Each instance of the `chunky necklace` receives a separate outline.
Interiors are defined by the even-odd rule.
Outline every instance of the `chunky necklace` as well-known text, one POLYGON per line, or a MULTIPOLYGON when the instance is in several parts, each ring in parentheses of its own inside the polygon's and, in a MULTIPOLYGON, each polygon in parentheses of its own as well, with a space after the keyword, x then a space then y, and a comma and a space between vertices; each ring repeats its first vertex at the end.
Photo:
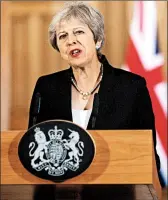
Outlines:
POLYGON ((98 83, 96 85, 91 91, 87 92, 82 91, 77 85, 77 84, 74 78, 72 76, 71 79, 72 83, 76 90, 82 95, 82 99, 85 100, 96 91, 96 90, 99 86, 101 82, 103 75, 103 65, 101 65, 100 73, 99 74, 98 83))

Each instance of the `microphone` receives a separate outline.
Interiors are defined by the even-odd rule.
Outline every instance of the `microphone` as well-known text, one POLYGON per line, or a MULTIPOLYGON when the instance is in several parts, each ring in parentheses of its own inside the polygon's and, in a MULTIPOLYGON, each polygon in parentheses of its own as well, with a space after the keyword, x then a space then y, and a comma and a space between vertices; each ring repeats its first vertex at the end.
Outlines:
POLYGON ((37 117, 40 111, 41 99, 41 95, 38 91, 38 93, 36 93, 35 98, 33 109, 32 113, 33 119, 33 125, 35 125, 37 120, 37 117))
POLYGON ((96 119, 98 115, 99 105, 99 96, 97 92, 94 96, 93 104, 92 117, 93 115, 92 120, 92 128, 95 128, 96 119))

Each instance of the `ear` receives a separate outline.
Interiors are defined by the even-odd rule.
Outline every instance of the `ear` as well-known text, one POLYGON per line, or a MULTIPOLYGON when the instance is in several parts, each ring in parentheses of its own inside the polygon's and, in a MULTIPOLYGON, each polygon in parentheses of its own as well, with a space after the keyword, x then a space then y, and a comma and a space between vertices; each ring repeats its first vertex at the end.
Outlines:
POLYGON ((102 41, 97 41, 96 44, 96 49, 99 50, 101 46, 102 41))

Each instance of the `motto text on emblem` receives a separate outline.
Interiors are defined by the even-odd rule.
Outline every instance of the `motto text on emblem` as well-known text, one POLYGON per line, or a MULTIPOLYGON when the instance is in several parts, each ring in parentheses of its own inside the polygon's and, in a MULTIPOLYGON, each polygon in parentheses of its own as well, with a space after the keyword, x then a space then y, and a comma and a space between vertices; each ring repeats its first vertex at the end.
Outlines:
POLYGON ((30 151, 29 152, 29 156, 34 158, 31 159, 31 167, 37 171, 39 171, 43 170, 48 171, 48 174, 52 176, 59 176, 64 175, 65 171, 69 170, 76 171, 79 167, 81 161, 82 163, 82 158, 84 154, 84 144, 80 139, 79 133, 75 131, 68 129, 69 133, 70 131, 68 138, 64 138, 64 133, 62 129, 58 129, 55 125, 54 129, 50 129, 48 132, 49 139, 47 142, 46 136, 43 131, 39 130, 41 129, 37 127, 33 130, 35 131, 34 138, 35 136, 35 142, 30 142, 29 147, 30 151), (35 146, 37 146, 36 150, 35 146), (33 153, 31 152, 34 151, 33 153))

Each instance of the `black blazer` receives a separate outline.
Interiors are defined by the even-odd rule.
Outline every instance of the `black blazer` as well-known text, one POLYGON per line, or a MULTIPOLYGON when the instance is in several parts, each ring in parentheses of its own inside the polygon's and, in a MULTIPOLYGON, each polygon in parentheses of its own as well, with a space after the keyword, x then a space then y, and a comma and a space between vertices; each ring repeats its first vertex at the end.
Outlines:
MULTIPOLYGON (((98 93, 99 97, 99 108, 94 129, 100 130, 119 129, 153 129, 153 139, 155 147, 156 159, 158 169, 160 169, 160 161, 158 156, 156 152, 156 136, 154 116, 152 108, 151 101, 147 87, 145 79, 138 75, 119 69, 112 67, 108 62, 104 55, 100 60, 103 65, 103 76, 99 91, 98 93)), ((37 82, 34 91, 32 98, 30 109, 29 128, 33 125, 33 111, 36 103, 35 97, 38 92, 41 96, 41 102, 39 114, 38 114, 36 123, 38 123, 46 120, 59 119, 69 120, 72 121, 71 104, 71 83, 72 69, 70 68, 63 71, 40 77, 37 82)), ((93 112, 92 111, 88 125, 87 129, 90 130, 92 129, 93 112)))

